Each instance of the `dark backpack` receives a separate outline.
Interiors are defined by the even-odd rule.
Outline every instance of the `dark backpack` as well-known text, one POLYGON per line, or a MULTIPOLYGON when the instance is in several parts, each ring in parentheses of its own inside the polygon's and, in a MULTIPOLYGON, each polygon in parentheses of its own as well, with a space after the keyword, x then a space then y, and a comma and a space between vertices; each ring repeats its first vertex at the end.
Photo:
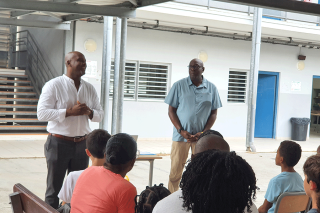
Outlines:
POLYGON ((66 203, 66 204, 62 206, 61 203, 59 206, 57 210, 59 213, 70 213, 71 209, 70 203, 66 203))
POLYGON ((136 196, 135 203, 136 201, 136 208, 135 212, 138 213, 152 213, 153 208, 154 208, 158 201, 159 201, 171 194, 169 190, 163 186, 162 182, 158 187, 155 183, 155 185, 151 187, 147 186, 145 190, 141 192, 141 194, 136 196), (138 196, 139 198, 137 202, 137 200, 138 196))

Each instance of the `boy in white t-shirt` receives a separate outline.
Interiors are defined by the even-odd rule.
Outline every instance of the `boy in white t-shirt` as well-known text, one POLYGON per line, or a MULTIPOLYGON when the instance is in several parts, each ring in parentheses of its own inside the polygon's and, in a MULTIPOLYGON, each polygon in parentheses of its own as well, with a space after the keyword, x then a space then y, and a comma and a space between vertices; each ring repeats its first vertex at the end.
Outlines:
MULTIPOLYGON (((96 129, 89 134, 86 140, 86 147, 85 151, 87 155, 88 155, 92 162, 92 166, 103 166, 103 165, 105 161, 105 150, 107 142, 111 136, 107 131, 100 129, 96 129)), ((70 203, 71 201, 72 195, 77 181, 79 177, 84 170, 82 170, 78 171, 70 172, 67 177, 58 195, 58 196, 62 201, 62 206, 66 203, 70 203)))

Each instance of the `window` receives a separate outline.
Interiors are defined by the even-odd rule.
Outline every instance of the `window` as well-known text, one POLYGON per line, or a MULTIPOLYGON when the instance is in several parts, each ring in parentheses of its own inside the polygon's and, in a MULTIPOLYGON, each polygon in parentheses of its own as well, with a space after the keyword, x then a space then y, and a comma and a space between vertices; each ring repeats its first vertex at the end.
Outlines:
MULTIPOLYGON (((136 71, 137 63, 135 62, 127 62, 125 66, 125 70, 124 89, 124 99, 135 99, 136 89, 136 71)), ((110 82, 110 97, 114 96, 113 95, 113 91, 114 73, 114 63, 113 61, 111 65, 110 82)))
POLYGON ((230 103, 245 103, 246 101, 247 81, 247 71, 236 71, 230 70, 229 73, 228 93, 228 96, 227 101, 230 103))
MULTIPOLYGON (((124 99, 129 100, 164 100, 167 94, 168 88, 169 66, 168 64, 148 63, 135 61, 133 62, 126 62, 125 71, 124 94, 124 99)), ((110 85, 110 97, 114 96, 113 95, 114 68, 114 63, 113 61, 111 66, 110 85)))
POLYGON ((139 68, 139 72, 138 93, 138 99, 159 99, 164 100, 167 94, 168 71, 168 65, 158 65, 154 64, 140 63, 139 68))

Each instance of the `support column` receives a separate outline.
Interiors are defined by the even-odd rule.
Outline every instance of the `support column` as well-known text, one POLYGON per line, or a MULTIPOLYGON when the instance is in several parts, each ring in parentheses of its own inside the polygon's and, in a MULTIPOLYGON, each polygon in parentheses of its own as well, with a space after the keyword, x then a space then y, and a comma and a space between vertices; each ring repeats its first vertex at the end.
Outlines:
POLYGON ((112 47, 112 43, 113 21, 113 17, 108 16, 104 16, 104 22, 103 43, 103 54, 102 65, 101 86, 101 91, 100 102, 102 107, 104 111, 104 117, 102 121, 101 123, 100 121, 100 128, 106 130, 108 130, 108 121, 109 115, 108 117, 109 109, 109 99, 110 83, 111 63, 112 47))
POLYGON ((256 110, 257 87, 258 83, 259 64, 260 56, 261 34, 262 8, 255 7, 254 10, 253 24, 252 39, 252 47, 251 58, 249 78, 249 83, 248 102, 247 125, 246 141, 246 145, 247 151, 251 151, 255 152, 256 150, 254 143, 255 118, 256 110))
POLYGON ((119 75, 120 55, 121 35, 121 19, 117 17, 116 20, 116 28, 115 43, 115 47, 114 66, 114 73, 113 92, 113 98, 112 115, 111 134, 113 135, 118 133, 117 129, 118 107, 119 87, 119 75))
MULTIPOLYGON (((64 33, 64 56, 68 53, 74 51, 75 43, 75 37, 76 21, 72 21, 70 24, 70 30, 65 30, 64 33)), ((64 75, 67 72, 64 60, 63 61, 62 67, 63 69, 61 70, 64 70, 64 75)))
POLYGON ((117 132, 122 132, 123 109, 124 91, 125 70, 126 56, 126 52, 127 32, 127 18, 122 18, 121 21, 121 39, 120 58, 120 67, 119 84, 118 108, 117 127, 117 132))

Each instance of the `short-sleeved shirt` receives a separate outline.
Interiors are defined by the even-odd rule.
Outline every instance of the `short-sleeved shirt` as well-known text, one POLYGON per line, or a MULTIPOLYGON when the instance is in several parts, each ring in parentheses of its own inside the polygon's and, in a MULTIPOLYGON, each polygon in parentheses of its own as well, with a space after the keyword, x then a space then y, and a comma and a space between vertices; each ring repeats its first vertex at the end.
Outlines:
POLYGON ((317 209, 311 209, 306 213, 318 213, 317 209))
POLYGON ((135 213, 135 197, 137 194, 136 188, 132 184, 126 180, 120 175, 114 173, 108 170, 103 167, 93 166, 86 169, 79 177, 75 187, 71 201, 71 213, 87 213, 91 212, 98 213, 135 213))
POLYGON ((268 202, 273 203, 272 207, 268 210, 268 213, 273 213, 276 203, 277 200, 280 195, 285 192, 299 192, 304 191, 303 181, 300 175, 296 172, 283 172, 281 173, 270 180, 265 197, 265 198, 268 202))
MULTIPOLYGON (((192 134, 195 134, 199 132, 202 132, 212 111, 221 107, 222 105, 219 95, 218 91, 215 85, 203 77, 202 84, 197 87, 193 84, 189 76, 174 83, 169 93, 165 99, 165 103, 177 109, 177 115, 184 130, 185 130, 192 134)), ((175 127, 173 127, 173 141, 181 141, 188 142, 180 135, 175 127)))
POLYGON ((78 171, 74 171, 69 173, 58 195, 59 198, 63 201, 67 203, 70 203, 71 201, 72 195, 77 181, 79 177, 82 173, 85 170, 82 170, 78 171))

